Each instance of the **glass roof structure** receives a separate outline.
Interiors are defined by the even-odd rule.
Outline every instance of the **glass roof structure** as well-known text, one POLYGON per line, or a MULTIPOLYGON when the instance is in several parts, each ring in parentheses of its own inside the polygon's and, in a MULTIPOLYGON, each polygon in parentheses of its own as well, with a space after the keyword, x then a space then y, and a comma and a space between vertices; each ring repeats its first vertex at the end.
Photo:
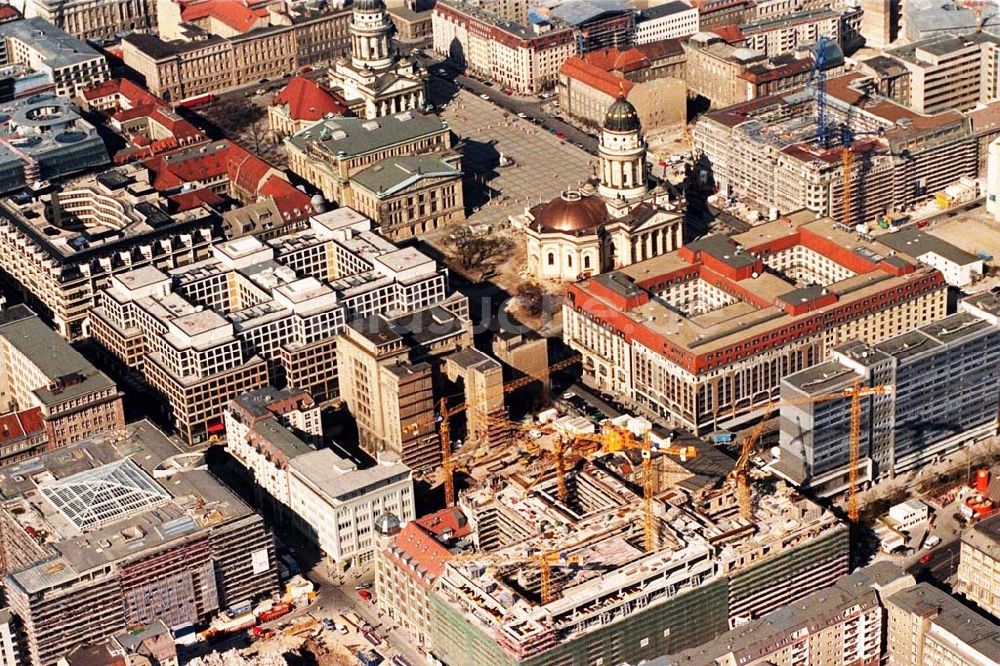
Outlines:
POLYGON ((96 528, 152 509, 169 501, 172 497, 135 463, 129 458, 39 485, 38 489, 66 518, 82 531, 96 528))

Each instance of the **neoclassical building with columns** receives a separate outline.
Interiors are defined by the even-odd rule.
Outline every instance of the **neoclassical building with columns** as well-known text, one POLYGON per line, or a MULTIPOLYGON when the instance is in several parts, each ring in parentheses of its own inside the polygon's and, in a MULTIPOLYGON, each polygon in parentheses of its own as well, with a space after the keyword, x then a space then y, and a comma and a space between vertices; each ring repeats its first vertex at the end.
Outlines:
POLYGON ((339 93, 347 102, 351 110, 360 117, 373 119, 424 107, 425 101, 425 85, 426 71, 409 58, 400 58, 394 49, 391 38, 395 28, 383 0, 354 0, 349 30, 351 41, 351 56, 339 58, 329 72, 330 87, 339 93))
POLYGON ((526 209, 523 214, 510 217, 511 225, 524 231, 527 250, 528 273, 536 279, 571 281, 624 266, 675 250, 683 244, 682 228, 683 204, 661 187, 651 187, 647 172, 646 155, 647 149, 637 111, 626 99, 619 98, 609 108, 601 128, 597 176, 578 190, 565 190, 557 199, 526 209))

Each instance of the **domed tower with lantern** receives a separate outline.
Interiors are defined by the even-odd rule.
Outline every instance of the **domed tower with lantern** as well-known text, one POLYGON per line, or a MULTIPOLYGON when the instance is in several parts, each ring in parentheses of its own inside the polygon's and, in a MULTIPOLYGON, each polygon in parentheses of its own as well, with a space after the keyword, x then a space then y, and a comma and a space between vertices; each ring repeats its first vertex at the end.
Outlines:
POLYGON ((662 186, 653 187, 647 169, 647 148, 637 110, 621 95, 608 109, 601 129, 595 178, 578 189, 564 191, 560 197, 525 210, 523 214, 510 217, 511 225, 524 231, 527 253, 528 274, 540 280, 572 281, 598 273, 618 269, 633 263, 676 250, 682 243, 683 200, 662 186))
POLYGON ((425 89, 426 71, 409 58, 400 58, 393 45, 392 38, 395 29, 383 0, 355 0, 352 6, 352 17, 349 29, 351 41, 351 56, 339 58, 329 72, 329 85, 344 97, 352 111, 359 116, 371 119, 421 108, 425 105, 425 89))

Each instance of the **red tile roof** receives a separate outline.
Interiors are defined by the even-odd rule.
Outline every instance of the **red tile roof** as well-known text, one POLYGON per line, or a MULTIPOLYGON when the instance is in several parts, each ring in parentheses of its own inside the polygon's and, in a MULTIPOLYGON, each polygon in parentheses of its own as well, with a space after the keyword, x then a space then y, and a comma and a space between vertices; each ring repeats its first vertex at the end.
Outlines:
POLYGON ((683 56, 684 50, 680 39, 666 39, 634 46, 634 48, 642 53, 645 57, 651 61, 669 57, 683 56))
MULTIPOLYGON (((184 148, 168 154, 158 155, 143 162, 144 166, 151 171, 151 181, 154 188, 161 191, 176 189, 187 183, 224 179, 247 194, 248 198, 271 197, 285 222, 303 220, 315 212, 311 205, 309 196, 297 189, 276 169, 240 146, 225 140, 193 148, 184 148)), ((178 205, 194 207, 201 204, 191 197, 174 195, 170 198, 178 205)), ((209 203, 220 201, 214 197, 209 203)))
POLYGON ((744 41, 744 35, 738 26, 734 25, 726 25, 715 28, 711 31, 719 36, 729 44, 735 44, 744 41))
POLYGON ((21 14, 13 7, 8 4, 0 5, 0 21, 12 20, 20 18, 21 14))
POLYGON ((633 87, 633 83, 587 62, 578 56, 573 56, 562 65, 561 72, 565 75, 586 85, 597 89, 612 97, 616 97, 623 94, 627 96, 633 87))
POLYGON ((419 518, 415 522, 431 533, 438 536, 450 531, 453 538, 461 538, 471 533, 471 528, 465 515, 459 508, 449 507, 419 518))
POLYGON ((268 13, 266 8, 251 9, 245 3, 238 0, 208 0, 208 1, 188 5, 182 11, 182 20, 188 22, 209 17, 215 18, 226 25, 242 33, 251 30, 260 19, 267 17, 268 13))
POLYGON ((258 191, 258 195, 272 198, 284 221, 291 222, 306 219, 314 212, 311 203, 311 197, 297 189, 288 181, 277 175, 270 175, 258 191))
POLYGON ((296 76, 276 95, 272 103, 274 105, 287 105, 290 118, 294 120, 314 121, 322 119, 326 114, 343 115, 348 111, 348 106, 342 98, 327 90, 314 81, 302 76, 296 76))
POLYGON ((40 413, 40 408, 36 407, 31 409, 19 412, 11 412, 0 416, 0 444, 40 434, 45 430, 40 413))
POLYGON ((172 204, 173 212, 182 212, 198 208, 203 205, 216 206, 225 202, 222 198, 212 190, 208 188, 200 188, 200 189, 172 195, 168 197, 172 204))
POLYGON ((386 551, 388 557, 398 565, 400 569, 422 586, 429 588, 434 581, 443 573, 445 565, 453 556, 451 552, 442 545, 415 522, 409 522, 394 539, 394 546, 402 552, 399 556, 392 548, 386 551), (413 568, 411 564, 424 573, 424 576, 419 575, 413 568))
POLYGON ((588 52, 583 58, 586 62, 608 72, 615 71, 630 72, 642 69, 649 66, 649 61, 643 52, 636 48, 631 48, 623 52, 615 48, 588 52))

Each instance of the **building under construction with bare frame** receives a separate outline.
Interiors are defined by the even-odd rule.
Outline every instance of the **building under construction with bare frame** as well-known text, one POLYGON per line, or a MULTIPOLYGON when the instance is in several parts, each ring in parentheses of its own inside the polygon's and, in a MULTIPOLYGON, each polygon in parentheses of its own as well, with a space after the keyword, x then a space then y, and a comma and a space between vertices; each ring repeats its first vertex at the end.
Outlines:
POLYGON ((218 611, 269 597, 278 590, 273 539, 262 519, 207 471, 203 453, 182 451, 146 420, 122 430, 98 436, 0 470, 0 551, 6 602, 23 627, 27 666, 51 666, 82 643, 97 642, 126 630, 161 620, 169 626, 206 621, 218 611))
POLYGON ((653 550, 645 551, 642 496, 628 480, 641 461, 621 453, 579 463, 567 477, 568 499, 561 502, 552 472, 531 479, 528 473, 497 477, 460 497, 459 506, 467 516, 480 552, 452 557, 429 597, 432 651, 446 663, 472 663, 485 666, 541 665, 548 666, 635 663, 706 642, 744 620, 755 618, 831 583, 848 570, 848 531, 832 514, 783 485, 760 487, 755 494, 752 520, 743 519, 732 483, 724 480, 733 461, 702 444, 702 456, 684 465, 654 453, 654 477, 661 488, 653 503, 655 537, 653 550), (546 583, 542 582, 541 558, 550 563, 546 583))
POLYGON ((692 133, 695 149, 705 157, 721 194, 741 196, 770 213, 785 213, 803 208, 841 222, 870 223, 882 214, 899 212, 967 176, 977 176, 977 142, 969 117, 956 110, 925 116, 879 95, 875 80, 856 72, 826 80, 823 110, 820 114, 817 90, 809 87, 749 101, 702 115, 692 133), (827 146, 820 141, 817 120, 823 114, 829 138, 827 146), (844 160, 843 137, 850 137, 850 160, 844 160), (845 197, 845 163, 851 175, 845 197), (844 202, 851 200, 850 216, 844 202))

